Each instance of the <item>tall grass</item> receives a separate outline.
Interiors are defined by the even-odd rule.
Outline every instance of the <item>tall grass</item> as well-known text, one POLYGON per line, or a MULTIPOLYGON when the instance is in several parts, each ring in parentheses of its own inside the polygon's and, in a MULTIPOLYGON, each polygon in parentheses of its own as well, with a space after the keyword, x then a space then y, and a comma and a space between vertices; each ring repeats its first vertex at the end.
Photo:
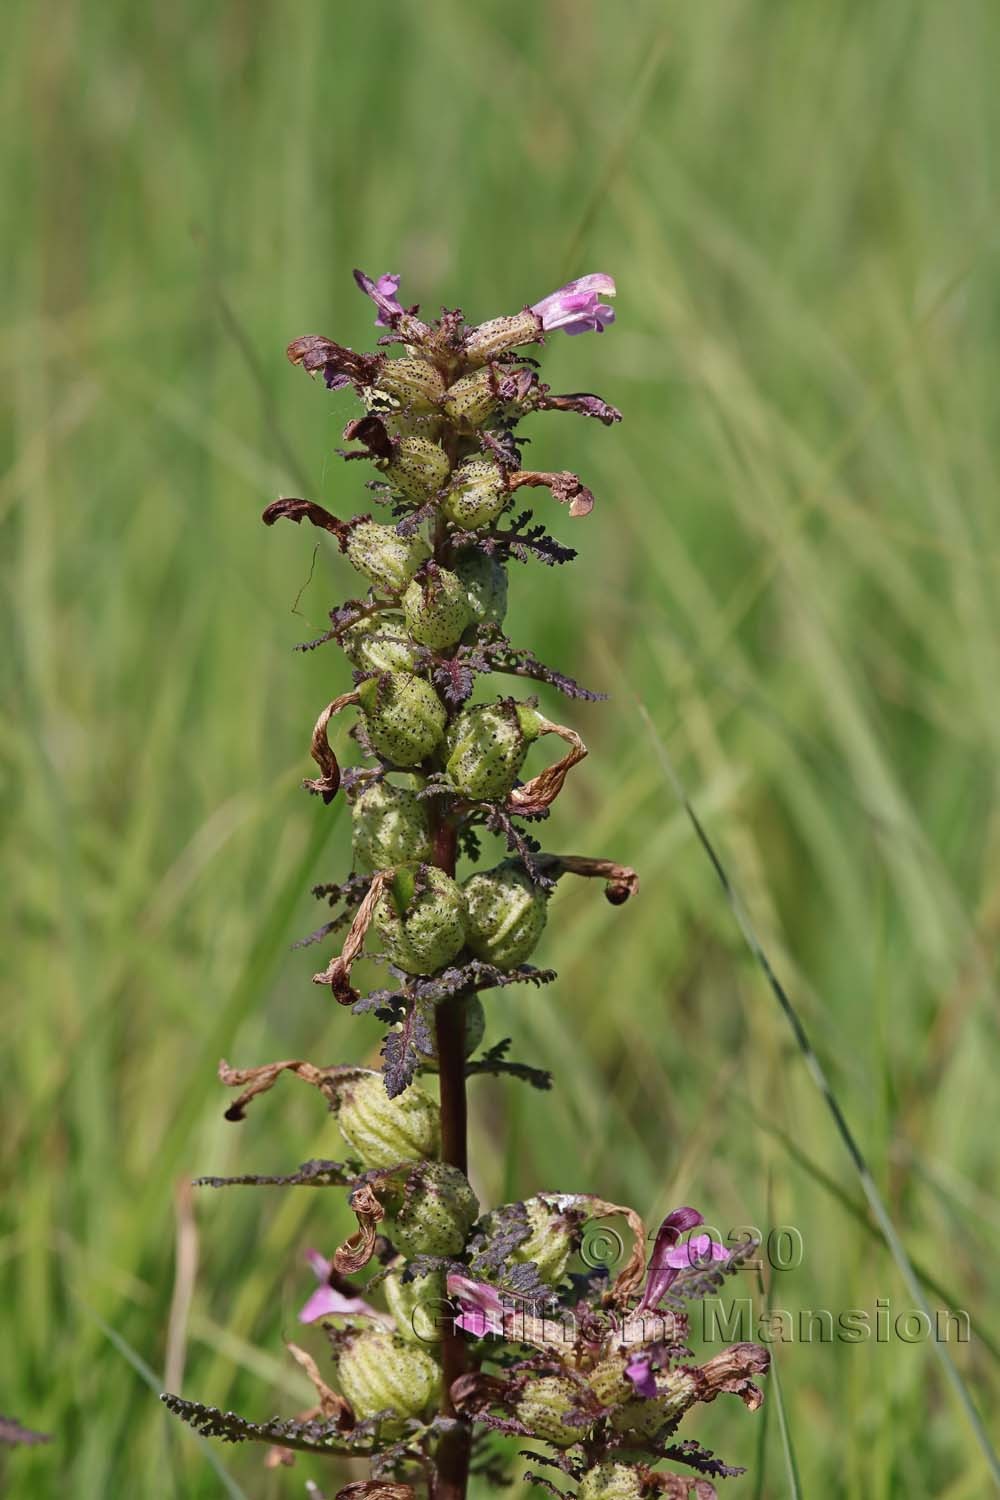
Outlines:
MULTIPOLYGON (((615 434, 573 434, 600 505, 587 523, 551 518, 582 559, 538 588, 514 578, 512 618, 541 653, 615 698, 575 718, 593 750, 549 824, 554 847, 608 851, 641 869, 643 896, 621 914, 562 890, 543 957, 562 971, 554 991, 490 997, 493 1031, 546 1058, 558 1080, 550 1100, 482 1084, 473 1105, 481 1194, 584 1188, 656 1212, 692 1199, 718 1224, 797 1225, 803 1264, 772 1278, 770 1302, 789 1311, 911 1306, 890 1256, 873 1236, 824 1107, 741 944, 633 703, 644 703, 791 989, 910 1254, 971 1317, 973 1339, 951 1350, 979 1408, 996 1412, 995 1088, 1000 620, 998 178, 1000 25, 989 0, 866 6, 847 0, 678 5, 516 0, 135 6, 14 0, 2 50, 5 266, 0 359, 11 398, 3 433, 3 819, 10 934, 2 952, 6 1023, 0 1406, 55 1440, 7 1458, 7 1493, 216 1497, 225 1490, 202 1445, 169 1424, 140 1372, 163 1372, 174 1283, 176 1184, 199 1171, 280 1170, 338 1145, 313 1099, 278 1090, 238 1128, 223 1123, 214 1065, 304 1054, 326 1062, 371 1056, 378 1029, 331 1014, 293 940, 317 922, 307 887, 344 864, 345 827, 298 792, 310 714, 346 681, 335 656, 290 654, 350 587, 344 565, 295 531, 258 527, 264 502, 303 487, 347 512, 361 508, 356 476, 330 459, 348 406, 305 384, 281 357, 289 336, 323 330, 364 345, 371 320, 349 268, 402 270, 406 296, 484 316, 548 292, 564 274, 605 267, 619 278, 619 324, 605 339, 550 344, 545 375, 558 388, 595 387, 627 412, 615 434)), ((769 1421, 760 1461, 753 1427, 714 1407, 707 1441, 756 1470, 758 1494, 787 1494, 786 1426, 804 1494, 883 1500, 904 1493, 977 1500, 989 1479, 927 1345, 895 1339, 779 1348, 785 1422, 769 1421)), ((185 1393, 262 1416, 308 1403, 281 1346, 305 1291, 302 1245, 332 1246, 348 1226, 339 1193, 197 1198, 199 1268, 189 1317, 172 1330, 185 1393)), ((315 1468, 266 1475, 256 1451, 216 1453, 246 1495, 294 1494, 315 1468)), ((538 424, 538 467, 562 462, 558 424, 538 424)))

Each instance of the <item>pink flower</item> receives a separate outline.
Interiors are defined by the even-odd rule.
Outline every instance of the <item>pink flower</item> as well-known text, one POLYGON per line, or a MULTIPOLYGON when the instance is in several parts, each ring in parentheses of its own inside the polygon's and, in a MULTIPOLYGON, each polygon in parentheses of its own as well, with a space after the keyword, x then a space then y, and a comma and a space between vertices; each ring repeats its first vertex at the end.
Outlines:
POLYGON ((377 327, 394 327, 394 317, 402 314, 404 310, 396 297, 401 278, 399 274, 386 273, 373 280, 360 270, 354 270, 354 276, 357 284, 375 303, 378 309, 378 315, 375 321, 377 327))
POLYGON ((683 1271, 730 1258, 730 1252, 704 1234, 694 1236, 685 1243, 679 1244, 681 1233, 703 1223, 704 1219, 700 1212, 690 1207, 681 1207, 671 1212, 661 1224, 648 1262, 646 1284, 637 1312, 657 1307, 665 1293, 683 1271))
POLYGON ((450 1273, 447 1278, 446 1287, 448 1296, 457 1302, 460 1310, 454 1319, 455 1327, 478 1337, 489 1335, 503 1336, 503 1307, 500 1295, 496 1288, 456 1273, 450 1273))
POLYGON ((649 1355, 638 1353, 632 1356, 625 1369, 625 1376, 632 1384, 636 1395, 649 1399, 657 1397, 657 1389, 649 1355))
POLYGON ((361 1297, 346 1295, 330 1284, 332 1261, 326 1259, 315 1249, 307 1249, 304 1256, 320 1283, 299 1312, 299 1321, 305 1325, 331 1315, 358 1315, 378 1317, 376 1310, 361 1297))
POLYGON ((613 308, 598 299, 602 296, 613 297, 617 293, 614 279, 602 273, 593 273, 571 282, 533 305, 532 309, 541 319, 543 328, 547 333, 561 328, 570 335, 591 331, 601 332, 616 319, 613 308))

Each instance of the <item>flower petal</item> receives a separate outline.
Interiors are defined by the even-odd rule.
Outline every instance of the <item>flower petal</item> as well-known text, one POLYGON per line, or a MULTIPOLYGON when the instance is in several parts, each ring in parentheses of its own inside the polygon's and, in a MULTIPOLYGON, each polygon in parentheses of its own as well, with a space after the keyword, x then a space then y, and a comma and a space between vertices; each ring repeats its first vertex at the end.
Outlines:
POLYGON ((680 1271, 707 1265, 714 1261, 728 1261, 732 1252, 706 1234, 691 1236, 688 1240, 669 1249, 664 1257, 665 1264, 680 1271))
POLYGON ((615 296, 616 288, 613 278, 603 273, 592 273, 569 283, 533 305, 532 310, 541 320, 544 331, 563 330, 572 335, 588 331, 602 332, 606 326, 614 321, 614 310, 599 300, 600 295, 615 296))
POLYGON ((398 289, 401 277, 397 274, 386 273, 373 280, 357 268, 354 272, 355 280, 362 291, 372 299, 378 309, 378 315, 375 321, 377 327, 394 327, 394 319, 404 311, 395 294, 398 289))
POLYGON ((316 1289, 299 1312, 299 1321, 305 1324, 314 1322, 324 1317, 349 1315, 378 1316, 375 1309, 362 1298, 346 1296, 331 1286, 325 1285, 316 1289))
POLYGON ((671 1258, 671 1254, 682 1233, 704 1222, 701 1212, 691 1207, 683 1206, 672 1211, 661 1223, 648 1264, 646 1285, 637 1310, 656 1307, 681 1270, 671 1258))
POLYGON ((648 1355, 636 1354, 629 1361, 624 1372, 626 1377, 632 1384, 637 1395, 647 1399, 656 1398, 657 1390, 654 1376, 648 1355))

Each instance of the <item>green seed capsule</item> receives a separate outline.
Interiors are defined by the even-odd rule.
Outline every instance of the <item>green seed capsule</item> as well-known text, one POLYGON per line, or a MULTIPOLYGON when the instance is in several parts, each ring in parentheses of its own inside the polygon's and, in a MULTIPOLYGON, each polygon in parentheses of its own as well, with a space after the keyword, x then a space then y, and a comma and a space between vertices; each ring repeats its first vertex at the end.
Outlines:
POLYGON ((487 459, 469 459, 456 470, 440 506, 445 516, 464 531, 489 524, 500 515, 508 500, 499 465, 487 459))
POLYGON ((412 672, 420 667, 420 654, 400 620, 381 616, 361 620, 344 632, 340 639, 341 646, 348 659, 355 667, 369 673, 398 672, 412 672))
POLYGON ((439 1342, 443 1337, 446 1324, 445 1283, 443 1273, 434 1273, 404 1282, 401 1272, 394 1272, 385 1279, 384 1288, 387 1302, 400 1336, 409 1342, 424 1344, 439 1342))
POLYGON ((446 741, 447 750, 446 773, 455 790, 474 800, 494 799, 507 796, 514 786, 530 745, 540 732, 540 715, 527 705, 498 702, 465 709, 454 720, 448 730, 446 741))
POLYGON ((375 907, 373 919, 387 957, 396 966, 411 974, 429 975, 450 962, 465 945, 465 905, 459 886, 446 874, 430 864, 400 866, 375 907))
POLYGON ((421 583, 414 579, 407 588, 403 596, 404 618, 413 638, 421 644, 437 651, 456 644, 473 618, 465 587, 455 573, 439 567, 434 574, 421 583))
POLYGON ((518 1402, 515 1414, 533 1436, 561 1448, 566 1448, 582 1441, 587 1433, 587 1427, 567 1424, 562 1419, 578 1406, 580 1392, 573 1382, 561 1376, 551 1375, 532 1381, 518 1402))
POLYGON ((628 1402, 634 1395, 634 1387, 624 1374, 629 1358, 625 1355, 616 1351, 599 1362, 588 1375, 588 1383, 603 1406, 617 1406, 628 1402))
POLYGON ((506 568, 495 558, 487 555, 475 548, 471 548, 460 553, 456 559, 454 570, 465 588, 474 623, 502 625, 507 609, 508 583, 506 568))
POLYGON ((443 404, 445 413, 452 421, 461 422, 476 427, 483 423, 500 403, 496 391, 496 383, 491 371, 485 368, 461 377, 448 387, 443 404))
POLYGON ((392 458, 378 463, 392 488, 404 498, 422 503, 436 494, 447 482, 451 472, 448 458, 441 447, 426 437, 404 436, 395 444, 392 458))
POLYGON ((606 1460, 589 1470, 581 1477, 576 1500, 642 1500, 644 1486, 635 1469, 623 1463, 606 1460))
POLYGON ((402 591, 420 566, 430 558, 431 550, 424 538, 418 535, 403 537, 398 534, 394 527, 373 522, 361 522, 352 531, 347 546, 347 556, 355 568, 374 583, 395 592, 402 591))
POLYGON ((548 896, 546 891, 532 882, 520 861, 510 860, 487 872, 475 872, 461 885, 467 908, 467 944, 475 956, 502 969, 513 969, 525 961, 533 951, 546 925, 548 896))
POLYGON ((682 1371, 674 1371, 656 1378, 658 1394, 655 1398, 636 1398, 625 1402, 611 1417, 611 1424, 618 1433, 636 1432, 648 1437, 654 1436, 665 1424, 674 1420, 690 1406, 695 1396, 695 1383, 691 1376, 682 1371))
POLYGON ((479 1213, 479 1203, 466 1178, 457 1168, 441 1162, 427 1162, 415 1169, 408 1181, 402 1203, 388 1231, 394 1243, 407 1256, 426 1254, 447 1256, 459 1254, 479 1213))
MULTIPOLYGON (((467 996, 463 1005, 465 1027, 464 1038, 465 1056, 469 1057, 479 1047, 485 1032, 485 1011, 481 1001, 477 995, 467 996)), ((427 1050, 416 1048, 422 1066, 430 1071, 437 1071, 439 1065, 436 1038, 432 1038, 430 1046, 427 1050)))
POLYGON ((417 1161, 436 1157, 440 1150, 440 1110, 438 1104, 415 1084, 393 1099, 388 1098, 382 1074, 372 1071, 350 1079, 338 1090, 336 1109, 339 1128, 346 1141, 367 1168, 388 1167, 406 1161, 417 1161))
POLYGON ((570 1257, 579 1240, 578 1228, 573 1222, 537 1197, 525 1201, 526 1213, 532 1232, 529 1238, 517 1246, 511 1258, 519 1262, 535 1262, 540 1280, 553 1287, 565 1276, 570 1257))
POLYGON ((358 1334, 343 1343, 337 1356, 337 1375, 341 1389, 359 1420, 365 1420, 383 1411, 390 1411, 396 1420, 388 1420, 383 1428, 384 1435, 402 1434, 404 1419, 429 1415, 439 1402, 441 1389, 441 1369, 430 1355, 399 1337, 384 1331, 372 1330, 358 1334))
POLYGON ((416 413, 426 413, 436 411, 445 393, 445 383, 440 371, 432 364, 425 360, 410 356, 387 361, 375 382, 374 391, 385 394, 393 402, 416 413))
POLYGON ((445 709, 433 688, 421 678, 403 673, 390 673, 377 678, 366 679, 357 690, 369 739, 378 754, 400 766, 416 765, 434 752, 441 743, 447 718, 445 709))
MULTIPOLYGON (((384 780, 368 785, 355 800, 352 809, 352 839, 355 868, 364 874, 387 869, 403 863, 420 862, 431 859, 432 845, 427 805, 411 787, 396 786, 384 780)), ((417 778, 411 778, 418 786, 422 784, 417 778)))

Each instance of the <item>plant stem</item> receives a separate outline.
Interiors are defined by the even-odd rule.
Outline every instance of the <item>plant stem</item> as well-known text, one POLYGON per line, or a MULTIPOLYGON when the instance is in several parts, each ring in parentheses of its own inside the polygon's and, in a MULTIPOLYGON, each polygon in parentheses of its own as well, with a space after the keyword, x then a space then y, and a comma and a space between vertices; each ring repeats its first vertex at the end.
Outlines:
MULTIPOLYGON (((465 996, 459 994, 440 1002, 436 1007, 435 1022, 438 1059, 442 1137, 442 1160, 465 1173, 467 1169, 467 1113, 465 1059, 465 996)), ((437 1450, 437 1471, 434 1487, 434 1500, 464 1500, 467 1491, 471 1436, 468 1424, 459 1418, 454 1427, 442 1437, 437 1450)), ((467 1352, 463 1336, 453 1328, 446 1328, 442 1344, 443 1383, 442 1414, 452 1419, 455 1415, 450 1396, 451 1385, 467 1370, 467 1352)), ((434 864, 454 877, 456 861, 456 829, 444 815, 438 818, 434 839, 434 864)))

